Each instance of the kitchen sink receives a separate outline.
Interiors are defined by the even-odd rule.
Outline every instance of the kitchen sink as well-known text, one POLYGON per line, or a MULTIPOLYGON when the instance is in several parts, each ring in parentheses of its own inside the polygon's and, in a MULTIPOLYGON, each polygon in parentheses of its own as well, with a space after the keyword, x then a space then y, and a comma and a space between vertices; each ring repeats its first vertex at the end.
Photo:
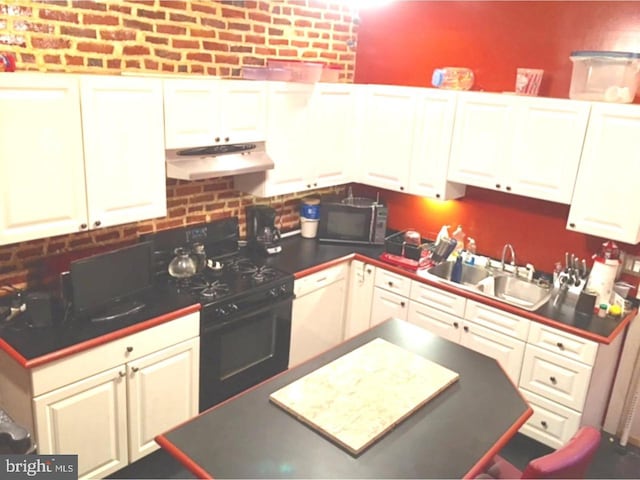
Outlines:
MULTIPOLYGON (((484 268, 463 263, 462 268, 461 281, 458 285, 474 287, 483 280, 491 275, 491 272, 484 268)), ((451 281, 451 275, 455 262, 446 261, 448 262, 443 262, 427 269, 427 273, 448 281, 451 281)))
POLYGON ((427 269, 426 273, 430 276, 436 277, 436 279, 474 292, 499 301, 516 306, 529 311, 535 311, 546 303, 550 298, 552 293, 551 289, 543 287, 529 281, 501 271, 492 270, 477 266, 465 264, 462 265, 462 274, 460 283, 451 282, 451 278, 454 262, 443 262, 427 269))
POLYGON ((505 302, 522 308, 531 311, 537 310, 549 300, 551 295, 551 289, 542 287, 534 283, 509 275, 499 275, 494 277, 494 297, 505 302))

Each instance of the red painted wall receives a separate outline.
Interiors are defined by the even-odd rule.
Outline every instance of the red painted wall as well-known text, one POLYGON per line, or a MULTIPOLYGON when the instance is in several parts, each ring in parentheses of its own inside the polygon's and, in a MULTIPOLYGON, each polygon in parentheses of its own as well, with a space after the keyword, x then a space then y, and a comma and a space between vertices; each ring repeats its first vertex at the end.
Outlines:
MULTIPOLYGON (((540 92, 541 96, 568 97, 572 65, 569 56, 572 50, 619 50, 632 51, 640 49, 637 33, 640 29, 640 2, 542 2, 440 1, 397 1, 386 6, 362 11, 358 42, 355 79, 356 83, 369 83, 429 86, 433 69, 442 66, 468 66, 476 73, 476 89, 499 92, 513 90, 516 67, 544 68, 545 75, 540 92)), ((441 226, 462 224, 465 231, 477 240, 479 253, 499 257, 505 242, 513 243, 518 263, 532 262, 538 270, 551 271, 555 262, 563 259, 567 250, 582 258, 591 256, 605 240, 565 230, 569 206, 476 188, 468 187, 466 198, 447 202, 433 201, 410 195, 380 190, 381 196, 390 207, 390 227, 399 230, 416 227, 425 237, 434 238, 441 226)), ((626 251, 640 255, 640 246, 619 244, 626 251)), ((362 194, 375 196, 377 189, 357 185, 362 194)))
POLYGON ((638 36, 640 28, 640 1, 397 1, 384 6, 361 10, 356 61, 355 83, 372 83, 420 86, 431 86, 431 75, 434 68, 445 66, 464 66, 474 69, 476 83, 473 89, 497 92, 513 91, 516 67, 543 68, 545 72, 539 95, 562 98, 568 97, 572 66, 569 56, 574 50, 605 50, 640 51, 638 36))

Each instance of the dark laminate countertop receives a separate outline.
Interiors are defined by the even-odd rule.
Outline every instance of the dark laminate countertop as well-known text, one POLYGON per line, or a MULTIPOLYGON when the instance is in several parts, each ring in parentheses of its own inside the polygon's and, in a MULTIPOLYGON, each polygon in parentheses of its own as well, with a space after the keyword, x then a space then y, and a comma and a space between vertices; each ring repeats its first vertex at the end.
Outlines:
POLYGON ((140 299, 147 305, 140 311, 122 318, 99 322, 93 322, 87 319, 64 318, 64 312, 56 311, 52 325, 45 327, 29 327, 30 319, 26 312, 0 330, 0 348, 8 352, 14 359, 27 368, 33 367, 119 337, 125 336, 200 309, 199 304, 194 304, 193 298, 179 294, 158 287, 140 299))
POLYGON ((384 251, 384 246, 368 246, 321 243, 314 239, 305 239, 299 236, 292 236, 284 239, 282 252, 269 258, 267 262, 276 267, 295 274, 299 277, 309 274, 336 263, 353 258, 359 259, 409 277, 421 282, 512 313, 600 343, 609 344, 622 332, 637 313, 636 308, 621 320, 610 317, 601 318, 596 315, 585 315, 576 313, 574 308, 566 305, 556 308, 549 302, 537 311, 530 312, 451 285, 438 282, 383 262, 379 258, 384 251))
MULTIPOLYGON (((601 343, 610 344, 624 329, 636 314, 636 309, 620 320, 575 314, 573 307, 553 308, 550 303, 535 312, 529 312, 450 285, 439 283, 383 262, 379 258, 385 247, 379 246, 349 245, 319 242, 314 239, 304 239, 297 234, 283 239, 283 252, 267 258, 266 262, 270 265, 301 277, 340 262, 355 258, 409 277, 416 280, 501 309, 601 343)), ((41 328, 27 328, 28 317, 18 319, 10 325, 3 326, 0 330, 0 347, 24 366, 31 367, 155 325, 200 308, 198 304, 194 304, 192 298, 161 289, 156 289, 150 295, 145 309, 124 319, 98 323, 71 319, 61 324, 59 314, 53 326, 41 328)))
POLYGON ((476 475, 479 468, 509 440, 533 412, 495 360, 438 337, 412 324, 394 319, 383 323, 320 355, 261 384, 217 406, 156 439, 167 450, 198 476, 220 478, 459 478, 476 475), (460 374, 460 379, 414 413, 358 456, 352 455, 270 402, 268 397, 271 393, 378 336, 442 365, 460 374))

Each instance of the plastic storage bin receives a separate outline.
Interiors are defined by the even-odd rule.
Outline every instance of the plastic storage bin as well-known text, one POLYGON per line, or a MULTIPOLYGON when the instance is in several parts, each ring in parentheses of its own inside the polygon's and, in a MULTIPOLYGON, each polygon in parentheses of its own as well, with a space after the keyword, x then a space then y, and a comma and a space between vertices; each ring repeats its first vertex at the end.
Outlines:
POLYGON ((268 59, 267 64, 268 68, 273 69, 282 69, 290 72, 290 77, 289 81, 293 82, 308 83, 315 83, 319 81, 321 77, 323 69, 323 64, 297 61, 291 61, 268 59))
POLYGON ((569 96, 571 99, 612 102, 619 103, 632 103, 638 87, 640 63, 640 53, 609 51, 573 51, 570 56, 573 66, 569 96))

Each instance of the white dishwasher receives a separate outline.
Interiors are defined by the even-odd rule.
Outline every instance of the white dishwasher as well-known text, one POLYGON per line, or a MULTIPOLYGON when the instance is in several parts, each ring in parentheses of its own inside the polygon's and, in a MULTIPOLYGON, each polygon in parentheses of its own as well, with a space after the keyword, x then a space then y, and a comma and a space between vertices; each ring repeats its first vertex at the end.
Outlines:
POLYGON ((294 292, 296 296, 293 302, 290 357, 289 362, 290 368, 335 346, 344 340, 344 317, 347 294, 347 283, 349 264, 345 262, 296 280, 294 286, 294 292))

